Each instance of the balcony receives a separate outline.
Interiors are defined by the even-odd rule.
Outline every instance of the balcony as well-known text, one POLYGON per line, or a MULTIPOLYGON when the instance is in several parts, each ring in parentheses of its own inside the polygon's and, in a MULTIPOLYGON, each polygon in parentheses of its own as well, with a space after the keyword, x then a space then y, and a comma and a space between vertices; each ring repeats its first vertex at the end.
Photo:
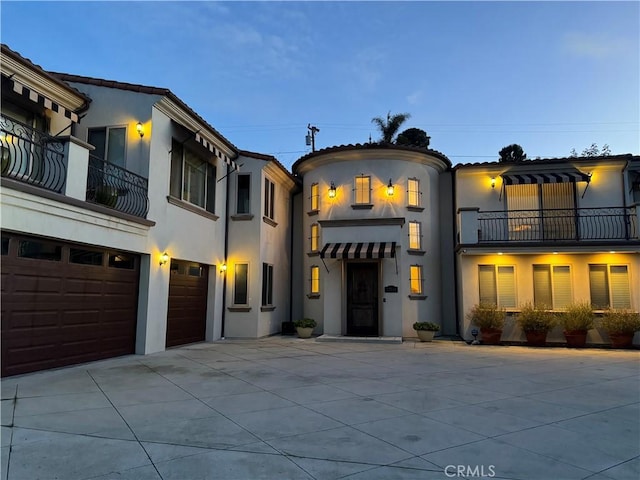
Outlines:
POLYGON ((86 201, 101 204, 119 211, 142 218, 146 217, 148 209, 148 180, 127 170, 90 154, 89 160, 87 180, 86 201))
POLYGON ((0 126, 1 177, 11 182, 13 187, 23 189, 29 188, 37 195, 44 195, 43 191, 30 188, 35 187, 64 196, 68 199, 75 199, 102 205, 119 212, 141 218, 146 218, 149 205, 147 179, 125 169, 88 154, 93 147, 73 137, 53 137, 30 126, 1 114, 0 126))
POLYGON ((636 207, 609 207, 604 208, 551 209, 539 210, 483 211, 473 208, 459 210, 460 243, 485 245, 494 244, 514 244, 597 242, 620 242, 639 239, 638 224, 640 224, 636 207))
POLYGON ((50 136, 27 125, 4 116, 0 116, 1 175, 23 183, 29 184, 58 193, 63 193, 66 177, 65 145, 63 141, 50 136))

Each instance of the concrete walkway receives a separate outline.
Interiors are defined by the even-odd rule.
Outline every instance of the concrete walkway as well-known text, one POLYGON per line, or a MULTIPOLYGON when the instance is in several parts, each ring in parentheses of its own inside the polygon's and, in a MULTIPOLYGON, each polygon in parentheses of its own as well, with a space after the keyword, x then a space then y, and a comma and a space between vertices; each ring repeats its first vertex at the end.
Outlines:
POLYGON ((364 480, 469 478, 635 480, 640 476, 640 390, 639 351, 581 350, 477 346, 448 341, 397 344, 325 343, 288 337, 276 337, 255 341, 228 341, 190 346, 148 356, 132 356, 2 380, 2 478, 12 480, 59 479, 181 480, 200 479, 337 479, 364 480))

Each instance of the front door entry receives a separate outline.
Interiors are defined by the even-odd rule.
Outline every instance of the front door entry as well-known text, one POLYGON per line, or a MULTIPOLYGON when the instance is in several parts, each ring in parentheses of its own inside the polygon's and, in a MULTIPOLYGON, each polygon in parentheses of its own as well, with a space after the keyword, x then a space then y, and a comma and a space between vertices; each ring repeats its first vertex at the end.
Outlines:
POLYGON ((378 319, 378 263, 366 262, 368 263, 347 263, 347 316, 346 335, 355 336, 379 336, 378 319))

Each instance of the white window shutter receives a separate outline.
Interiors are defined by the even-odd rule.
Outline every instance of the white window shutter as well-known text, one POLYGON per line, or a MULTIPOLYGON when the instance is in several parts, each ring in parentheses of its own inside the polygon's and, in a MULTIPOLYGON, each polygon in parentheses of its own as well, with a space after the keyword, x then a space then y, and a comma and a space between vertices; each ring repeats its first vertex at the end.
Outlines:
POLYGON ((611 302, 613 308, 631 308, 630 292, 627 266, 610 266, 611 302))
POLYGON ((516 308, 516 296, 515 283, 514 266, 497 266, 497 274, 498 304, 501 307, 509 308, 507 307, 516 308))
POLYGON ((607 275, 607 265, 589 265, 589 277, 591 302, 592 306, 597 309, 603 309, 609 307, 609 291, 607 275))
POLYGON ((478 265, 479 283, 479 288, 480 302, 483 303, 497 304, 497 296, 495 272, 495 265, 478 265))
POLYGON ((553 309, 559 309, 564 308, 572 302, 572 290, 570 270, 570 266, 553 266, 553 288, 554 298, 553 309))
POLYGON ((544 305, 548 307, 552 307, 553 303, 551 287, 550 265, 533 265, 534 303, 538 305, 544 305))

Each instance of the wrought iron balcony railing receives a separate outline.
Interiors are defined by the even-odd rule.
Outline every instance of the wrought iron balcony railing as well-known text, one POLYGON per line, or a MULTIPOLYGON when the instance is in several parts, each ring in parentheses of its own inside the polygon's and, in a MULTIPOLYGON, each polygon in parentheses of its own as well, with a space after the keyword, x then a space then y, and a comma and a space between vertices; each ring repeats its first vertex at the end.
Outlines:
POLYGON ((64 159, 64 143, 58 139, 27 125, 5 116, 0 115, 0 124, 1 176, 30 184, 59 193, 62 192, 66 179, 66 165, 64 159))
POLYGON ((637 215, 634 208, 617 207, 603 208, 553 209, 535 210, 496 211, 478 212, 478 243, 513 242, 591 241, 638 239, 637 215))
POLYGON ((86 199, 90 202, 104 205, 110 208, 135 216, 145 218, 148 211, 149 200, 148 195, 148 179, 92 155, 89 155, 89 160, 87 182, 87 192, 86 199))

